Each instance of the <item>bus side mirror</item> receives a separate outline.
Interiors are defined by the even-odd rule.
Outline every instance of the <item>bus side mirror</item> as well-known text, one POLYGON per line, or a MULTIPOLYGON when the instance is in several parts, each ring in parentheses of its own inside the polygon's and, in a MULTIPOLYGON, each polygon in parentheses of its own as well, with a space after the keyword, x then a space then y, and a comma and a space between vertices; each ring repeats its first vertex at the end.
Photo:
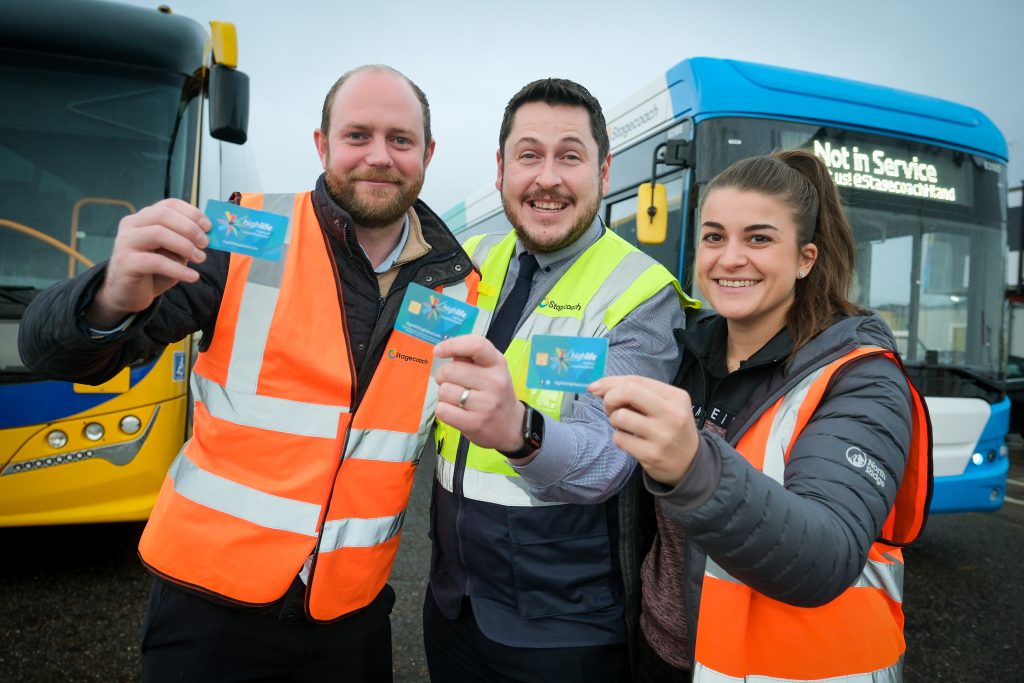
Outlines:
POLYGON ((213 138, 237 144, 246 143, 249 107, 249 80, 246 74, 222 64, 215 64, 210 67, 210 76, 208 85, 210 132, 213 138))
POLYGON ((666 241, 668 218, 667 196, 665 186, 661 184, 643 183, 638 187, 638 198, 636 218, 637 241, 642 244, 662 244, 666 241))

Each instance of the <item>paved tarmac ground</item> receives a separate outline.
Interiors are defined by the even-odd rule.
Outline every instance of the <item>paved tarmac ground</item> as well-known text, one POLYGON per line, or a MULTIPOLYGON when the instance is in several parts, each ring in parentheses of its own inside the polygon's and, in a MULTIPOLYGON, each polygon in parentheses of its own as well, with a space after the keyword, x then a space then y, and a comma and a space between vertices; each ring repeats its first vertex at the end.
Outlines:
MULTIPOLYGON (((138 640, 150 580, 134 553, 142 524, 0 529, 0 683, 71 681, 137 681, 139 664, 138 640)), ((1019 657, 1024 649, 1024 573, 1021 556, 1024 545, 1024 459, 1014 461, 1007 495, 1021 503, 1007 502, 999 513, 947 515, 932 517, 922 540, 907 552, 906 608, 908 648, 905 673, 907 683, 939 681, 1024 681, 1019 657)), ((427 520, 432 464, 426 459, 421 466, 406 523, 403 545, 391 579, 398 595, 393 621, 396 683, 416 683, 428 680, 423 662, 419 616, 429 559, 427 520)))

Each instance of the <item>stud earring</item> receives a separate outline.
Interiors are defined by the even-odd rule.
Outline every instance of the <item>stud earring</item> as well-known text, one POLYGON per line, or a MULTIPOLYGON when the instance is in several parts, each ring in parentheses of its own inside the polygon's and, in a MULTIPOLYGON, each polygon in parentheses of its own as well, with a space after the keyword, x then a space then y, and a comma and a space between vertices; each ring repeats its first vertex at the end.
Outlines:
POLYGON ((806 276, 806 272, 802 270, 800 271, 798 271, 797 277, 799 278, 797 279, 802 279, 806 276))

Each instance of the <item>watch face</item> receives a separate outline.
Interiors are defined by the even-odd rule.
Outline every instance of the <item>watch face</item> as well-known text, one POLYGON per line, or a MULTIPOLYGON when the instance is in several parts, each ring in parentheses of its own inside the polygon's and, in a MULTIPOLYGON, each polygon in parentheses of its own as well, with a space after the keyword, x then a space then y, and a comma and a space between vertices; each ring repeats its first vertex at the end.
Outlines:
POLYGON ((530 407, 527 407, 527 413, 524 420, 526 429, 524 431, 524 440, 534 448, 539 448, 543 437, 543 430, 544 422, 543 415, 539 412, 530 407))

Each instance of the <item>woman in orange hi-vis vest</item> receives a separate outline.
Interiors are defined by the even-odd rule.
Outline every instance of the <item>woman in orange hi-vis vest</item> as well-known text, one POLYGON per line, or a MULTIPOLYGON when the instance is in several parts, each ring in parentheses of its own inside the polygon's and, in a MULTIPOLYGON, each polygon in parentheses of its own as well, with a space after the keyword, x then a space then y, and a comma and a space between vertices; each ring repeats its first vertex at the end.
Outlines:
POLYGON ((638 681, 901 681, 904 647, 902 606, 903 548, 921 533, 928 507, 931 481, 930 426, 923 400, 903 370, 894 336, 884 320, 850 301, 856 251, 836 188, 824 164, 808 151, 788 151, 739 161, 711 181, 703 194, 695 269, 698 287, 717 314, 688 321, 688 330, 676 333, 686 353, 674 387, 641 377, 608 377, 590 387, 604 398, 618 445, 638 459, 655 502, 656 534, 640 570, 640 637, 636 667, 638 681))

